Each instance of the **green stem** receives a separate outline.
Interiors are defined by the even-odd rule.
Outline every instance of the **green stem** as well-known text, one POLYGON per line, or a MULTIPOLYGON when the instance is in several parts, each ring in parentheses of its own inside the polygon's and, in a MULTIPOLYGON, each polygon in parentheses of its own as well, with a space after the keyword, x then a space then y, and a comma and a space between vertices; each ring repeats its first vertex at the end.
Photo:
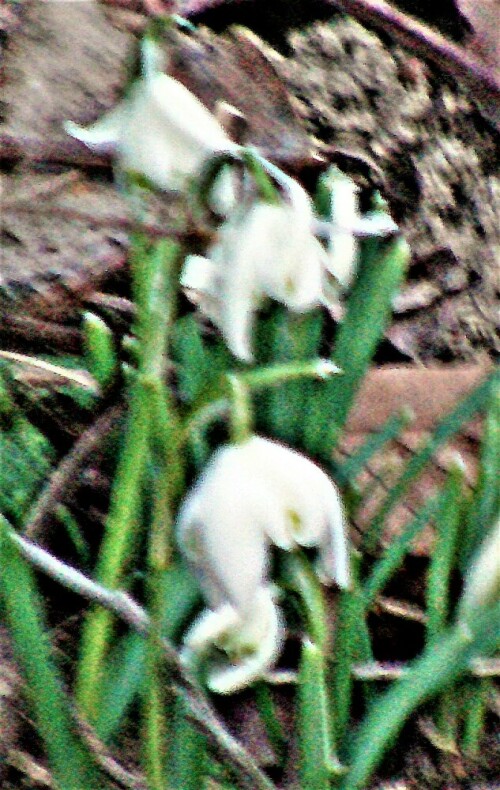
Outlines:
POLYGON ((481 741, 484 735, 485 723, 487 711, 487 702, 488 694, 491 688, 491 680, 485 678, 481 679, 471 679, 466 681, 466 704, 464 707, 464 720, 462 740, 462 748, 464 753, 471 758, 477 758, 480 753, 481 741))
POLYGON ((251 435, 252 431, 252 415, 251 402, 248 388, 243 382, 240 376, 233 374, 228 374, 226 378, 230 389, 230 426, 229 431, 230 435, 230 439, 233 444, 238 444, 246 442, 251 435))
MULTIPOLYGON (((132 255, 133 289, 137 308, 136 331, 138 342, 138 375, 131 382, 129 418, 112 494, 110 509, 96 571, 97 578, 105 587, 116 588, 122 584, 128 561, 136 536, 140 515, 143 483, 149 457, 152 429, 158 426, 158 414, 151 420, 151 403, 163 409, 161 422, 170 425, 167 438, 176 450, 174 413, 166 408, 169 403, 165 383, 167 335, 175 309, 173 282, 178 254, 178 245, 165 239, 149 251, 140 239, 132 255)), ((104 665, 113 633, 113 618, 110 613, 95 607, 90 612, 84 624, 82 635, 81 656, 78 668, 76 686, 79 705, 92 722, 97 717, 101 698, 104 665)), ((165 525, 161 528, 158 516, 155 521, 155 530, 163 529, 164 546, 170 545, 171 511, 167 493, 163 491, 160 498, 165 525)), ((169 476, 173 470, 169 468, 161 471, 169 476)), ((169 458, 176 454, 166 449, 169 458)))

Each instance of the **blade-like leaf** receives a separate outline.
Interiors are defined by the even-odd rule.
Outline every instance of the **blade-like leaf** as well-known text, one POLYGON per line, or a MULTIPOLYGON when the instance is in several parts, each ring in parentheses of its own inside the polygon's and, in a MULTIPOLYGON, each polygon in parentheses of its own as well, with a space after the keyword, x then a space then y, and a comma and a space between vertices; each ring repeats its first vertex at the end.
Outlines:
POLYGON ((44 742, 52 774, 60 790, 87 790, 98 785, 91 759, 79 742, 74 732, 69 703, 64 694, 61 679, 51 653, 51 648, 47 635, 47 627, 44 621, 42 602, 31 570, 8 535, 9 525, 0 516, 0 546, 1 556, 0 595, 12 638, 14 652, 26 679, 26 685, 37 728, 44 742))

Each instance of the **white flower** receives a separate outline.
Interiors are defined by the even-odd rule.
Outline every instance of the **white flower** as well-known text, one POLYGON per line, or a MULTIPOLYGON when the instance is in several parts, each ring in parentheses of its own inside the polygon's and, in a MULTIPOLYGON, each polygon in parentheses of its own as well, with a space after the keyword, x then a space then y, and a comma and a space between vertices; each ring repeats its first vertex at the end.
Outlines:
POLYGON ((483 541, 466 575, 465 584, 460 604, 460 615, 462 619, 467 619, 474 615, 476 609, 493 603, 500 599, 500 519, 483 541))
MULTIPOLYGON (((123 100, 112 110, 87 129, 69 121, 64 124, 68 133, 94 150, 115 153, 122 170, 140 173, 160 190, 180 190, 186 186, 186 177, 198 174, 207 159, 217 153, 237 149, 216 119, 195 95, 175 79, 157 70, 157 53, 150 57, 144 68, 144 76, 134 82, 123 100)), ((223 191, 233 190, 227 173, 223 191)), ((230 200, 230 196, 223 194, 222 199, 230 200)))
POLYGON ((358 196, 358 188, 354 181, 336 168, 332 168, 329 175, 330 187, 330 201, 331 219, 327 269, 335 278, 343 290, 347 290, 352 283, 356 269, 359 247, 358 241, 354 233, 354 229, 360 218, 358 196))
POLYGON ((186 639, 187 648, 200 652, 212 643, 227 648, 229 665, 210 671, 208 683, 213 690, 240 688, 266 672, 275 663, 284 637, 281 616, 268 583, 268 556, 271 543, 286 551, 301 546, 318 548, 318 571, 322 579, 345 588, 350 586, 349 550, 345 517, 337 489, 328 476, 309 459, 288 447, 254 435, 242 444, 225 446, 216 451, 204 472, 184 501, 178 517, 178 532, 181 549, 195 569, 209 609, 192 627, 186 639))
POLYGON ((292 311, 303 312, 321 303, 323 287, 323 275, 327 258, 326 251, 312 233, 313 219, 312 204, 306 192, 295 182, 289 194, 290 201, 277 204, 257 202, 222 225, 218 238, 208 252, 208 258, 188 256, 181 278, 181 285, 196 292, 196 299, 201 309, 220 329, 231 352, 241 360, 252 361, 251 344, 254 315, 263 297, 269 297, 283 303, 292 311))

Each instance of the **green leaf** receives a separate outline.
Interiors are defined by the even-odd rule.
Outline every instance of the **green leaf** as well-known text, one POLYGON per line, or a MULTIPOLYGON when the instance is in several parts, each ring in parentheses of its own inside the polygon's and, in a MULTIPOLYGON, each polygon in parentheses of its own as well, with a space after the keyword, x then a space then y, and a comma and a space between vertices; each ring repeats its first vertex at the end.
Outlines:
POLYGON ((450 589, 451 579, 456 557, 458 534, 462 512, 464 473, 462 466, 457 462, 450 471, 440 497, 440 505, 437 511, 435 520, 436 538, 433 550, 430 555, 430 561, 427 578, 426 598, 427 602, 427 630, 429 641, 438 637, 447 625, 450 609, 450 589))
POLYGON ((172 725, 172 741, 170 745, 172 764, 167 767, 167 774, 170 778, 169 787, 181 788, 185 790, 198 790, 205 786, 207 755, 206 739, 193 724, 189 717, 186 703, 181 699, 176 699, 174 707, 174 715, 172 725))
MULTIPOLYGON (((273 362, 277 363, 303 360, 318 357, 323 323, 322 313, 314 312, 301 316, 292 315, 285 310, 279 309, 272 325, 271 345, 273 362)), ((268 429, 277 438, 294 445, 300 442, 305 411, 314 394, 322 386, 309 380, 300 380, 273 387, 266 396, 268 429)))
POLYGON ((405 526, 403 530, 389 545, 380 559, 378 559, 363 586, 363 593, 364 606, 367 611, 373 604, 376 598, 383 590, 387 583, 402 564, 405 556, 413 541, 429 522, 441 504, 441 498, 439 494, 428 500, 405 526))
POLYGON ((349 732, 349 724, 351 712, 353 681, 352 666, 356 663, 363 663, 373 660, 370 637, 366 621, 366 613, 358 579, 361 556, 354 554, 351 564, 354 580, 353 590, 340 592, 337 609, 335 639, 330 676, 330 695, 336 741, 339 749, 344 749, 349 732))
POLYGON ((498 375, 492 382, 490 399, 484 423, 484 430, 482 442, 480 466, 476 489, 470 507, 464 532, 465 534, 462 542, 460 562, 463 571, 466 568, 472 556, 483 538, 485 531, 492 525, 500 510, 500 488, 498 484, 500 477, 500 380, 498 375))
POLYGON ((395 682, 383 696, 378 698, 365 718, 353 742, 351 753, 351 767, 341 786, 342 790, 365 790, 372 774, 393 743, 405 722, 416 709, 430 698, 443 691, 467 672, 471 660, 480 655, 488 654, 500 646, 500 601, 492 606, 478 611, 472 629, 459 623, 448 629, 438 641, 428 645, 422 656, 415 660, 402 678, 395 682))
POLYGON ((297 708, 299 743, 299 766, 300 786, 309 790, 329 790, 331 773, 334 766, 341 772, 341 767, 332 756, 331 725, 329 717, 324 671, 324 661, 321 649, 306 638, 303 643, 299 672, 297 708))
MULTIPOLYGON (((117 733, 125 715, 139 692, 144 679, 144 668, 146 645, 146 638, 134 633, 129 633, 122 638, 115 649, 107 667, 98 719, 95 726, 99 737, 105 742, 109 742, 117 733)), ((198 586, 189 571, 182 565, 175 565, 164 572, 163 606, 162 610, 163 626, 163 634, 170 639, 176 638, 189 613, 194 607, 199 598, 198 586)))
POLYGON ((175 322, 172 333, 172 342, 173 356, 177 364, 177 381, 180 399, 191 405, 200 395, 206 386, 208 378, 212 375, 198 323, 194 315, 187 315, 175 322))
POLYGON ((353 484, 356 478, 375 454, 381 451, 387 443, 397 438, 401 433, 409 424, 412 418, 410 413, 405 410, 400 413, 391 415, 380 429, 369 436, 362 446, 358 449, 345 461, 336 467, 336 473, 337 479, 348 484, 353 484))
POLYGON ((401 237, 383 244, 367 239, 363 245, 363 253, 357 278, 347 304, 346 315, 338 330, 333 348, 332 359, 343 370, 343 376, 334 378, 325 384, 316 398, 309 404, 304 423, 304 446, 311 452, 328 459, 343 429, 357 393, 390 318, 392 299, 403 280, 409 257, 408 245, 401 237))
POLYGON ((98 316, 90 312, 84 312, 83 317, 83 327, 87 364, 90 372, 97 382, 102 391, 106 391, 114 381, 118 368, 118 361, 115 349, 113 333, 104 321, 98 316))
POLYGON ((63 691, 61 678, 52 656, 43 613, 42 601, 37 589, 32 571, 10 539, 8 533, 8 523, 0 516, 0 540, 1 558, 0 591, 4 610, 12 637, 14 652, 26 679, 26 687, 38 730, 44 742, 52 774, 60 790, 84 790, 99 786, 90 757, 79 742, 74 732, 69 703, 63 691))
POLYGON ((400 477, 393 486, 377 512, 373 517, 369 529, 365 532, 364 543, 364 549, 369 552, 373 552, 380 530, 392 508, 401 500, 411 485, 421 473, 439 447, 459 431, 463 425, 472 419, 477 412, 484 408, 490 396, 492 384, 496 379, 498 372, 493 372, 471 393, 462 400, 453 411, 442 420, 430 438, 419 451, 415 453, 407 464, 400 477))

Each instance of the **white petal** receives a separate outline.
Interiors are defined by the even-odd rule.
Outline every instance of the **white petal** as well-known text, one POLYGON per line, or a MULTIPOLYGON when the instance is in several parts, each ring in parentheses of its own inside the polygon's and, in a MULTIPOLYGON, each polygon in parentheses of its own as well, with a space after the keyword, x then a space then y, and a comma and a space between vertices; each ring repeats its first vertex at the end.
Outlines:
MULTIPOLYGON (((138 81, 131 90, 126 104, 127 114, 121 150, 123 168, 142 173, 158 187, 165 190, 176 190, 184 188, 186 177, 197 175, 208 157, 220 152, 238 148, 229 139, 222 127, 203 104, 186 88, 178 81, 164 74, 159 74, 151 79, 138 81)), ((219 199, 230 200, 228 193, 233 188, 227 176, 219 185, 221 192, 219 199)))
POLYGON ((399 232, 399 228, 392 218, 387 212, 376 210, 359 217, 355 220, 351 229, 354 234, 359 237, 370 236, 385 236, 399 232))
POLYGON ((78 125, 71 121, 65 121, 63 124, 65 130, 69 135, 82 142, 91 149, 99 153, 111 153, 115 152, 120 142, 123 124, 123 107, 121 103, 119 105, 96 122, 89 127, 83 127, 78 125))
POLYGON ((192 289, 211 296, 216 296, 217 292, 217 264, 208 258, 198 255, 188 255, 185 260, 184 265, 181 272, 180 281, 181 286, 188 289, 192 289))
POLYGON ((475 610, 482 606, 487 606, 500 598, 500 519, 486 537, 472 561, 471 567, 467 570, 464 588, 460 604, 460 614, 462 618, 468 618, 474 615, 475 610))
POLYGON ((282 548, 291 548, 295 545, 320 548, 320 566, 322 577, 335 582, 341 587, 349 587, 351 582, 347 523, 338 490, 328 475, 309 459, 285 445, 255 436, 239 450, 244 454, 248 473, 261 478, 263 488, 267 485, 278 504, 278 508, 286 519, 274 517, 266 522, 266 532, 273 543, 282 548))
POLYGON ((230 140, 222 126, 200 100, 183 85, 173 78, 165 74, 160 74, 148 83, 148 91, 143 92, 152 108, 159 113, 168 127, 181 139, 189 140, 189 145, 201 152, 202 156, 228 150, 237 150, 237 146, 230 140))
POLYGON ((332 228, 328 252, 328 270, 338 281, 345 290, 351 285, 354 275, 357 262, 358 248, 358 243, 353 233, 352 228, 359 220, 358 188, 352 180, 338 171, 332 175, 331 200, 331 216, 332 228))
POLYGON ((334 581, 341 589, 350 589, 352 585, 352 578, 350 566, 350 550, 348 536, 348 523, 340 496, 335 488, 329 496, 328 526, 323 540, 320 544, 319 560, 317 566, 317 571, 320 578, 326 585, 334 581))
MULTIPOLYGON (((186 177, 197 175, 208 157, 219 152, 237 149, 213 115, 187 88, 171 77, 157 72, 157 63, 150 63, 147 56, 145 63, 146 77, 138 80, 130 87, 127 97, 113 110, 87 129, 67 121, 65 128, 67 132, 92 148, 101 151, 110 150, 116 153, 122 169, 137 172, 149 179, 157 187, 164 190, 176 190, 184 188, 186 177)), ((231 174, 223 174, 216 185, 214 200, 226 209, 234 198, 234 191, 231 174)), ((153 48, 152 55, 155 62, 156 52, 153 48)))
POLYGON ((252 359, 251 344, 254 316, 258 301, 258 287, 257 289, 253 240, 248 233, 248 228, 238 220, 225 223, 222 227, 218 242, 210 251, 210 257, 217 264, 220 275, 221 330, 230 351, 237 357, 249 363, 252 359))
POLYGON ((258 592, 255 599, 251 617, 244 622, 230 630, 220 646, 228 652, 228 662, 210 667, 207 682, 208 688, 216 694, 231 694, 248 686, 260 678, 273 667, 280 653, 284 638, 284 628, 281 613, 274 601, 272 587, 261 587, 258 592))
POLYGON ((189 661, 191 657, 189 653, 201 654, 220 640, 226 635, 241 625, 241 617, 236 610, 230 604, 226 604, 215 610, 207 609, 193 622, 183 639, 184 647, 183 655, 185 659, 189 661))
POLYGON ((182 505, 178 518, 178 531, 180 545, 190 562, 195 566, 204 592, 212 608, 217 608, 224 602, 229 602, 244 615, 252 605, 255 595, 267 572, 267 540, 258 515, 262 492, 260 481, 242 471, 237 447, 223 447, 215 453, 205 471, 182 505))
POLYGON ((334 231, 331 237, 329 246, 327 262, 327 269, 335 278, 345 291, 348 289, 353 281, 357 266, 359 243, 355 236, 351 233, 343 231, 334 231))

